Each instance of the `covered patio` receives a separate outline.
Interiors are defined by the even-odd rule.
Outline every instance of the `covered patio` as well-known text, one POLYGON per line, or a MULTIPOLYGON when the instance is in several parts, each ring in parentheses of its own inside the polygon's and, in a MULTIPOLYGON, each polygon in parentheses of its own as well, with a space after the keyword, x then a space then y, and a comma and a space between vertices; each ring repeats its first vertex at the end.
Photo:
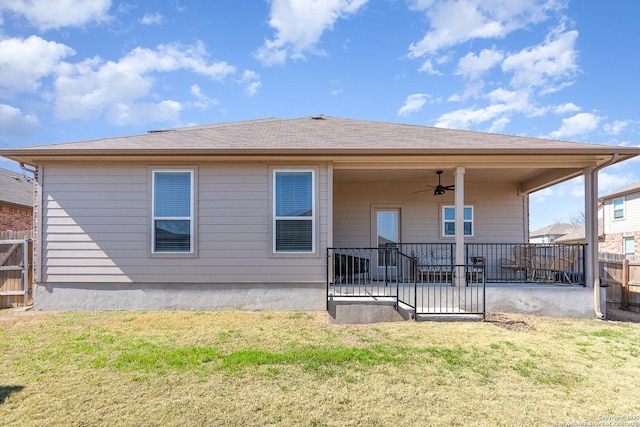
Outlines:
MULTIPOLYGON (((396 310, 404 292, 414 287, 408 305, 415 310, 422 295, 437 286, 460 302, 455 304, 437 302, 422 308, 426 312, 484 312, 489 310, 586 317, 603 317, 597 265, 597 176, 600 169, 623 159, 619 153, 604 151, 602 146, 516 138, 510 145, 501 138, 515 138, 484 134, 473 134, 478 138, 473 149, 460 145, 447 148, 438 146, 419 152, 383 156, 378 153, 358 159, 336 159, 332 164, 333 215, 331 223, 333 232, 327 255, 327 299, 330 304, 373 298, 380 304, 381 298, 395 298, 396 310), (529 194, 579 176, 584 178, 586 245, 529 245, 529 194), (480 288, 482 292, 468 308, 467 297, 461 298, 461 288, 480 288)), ((560 215, 565 207, 557 206, 560 215)), ((445 133, 466 133, 441 130, 445 133)))

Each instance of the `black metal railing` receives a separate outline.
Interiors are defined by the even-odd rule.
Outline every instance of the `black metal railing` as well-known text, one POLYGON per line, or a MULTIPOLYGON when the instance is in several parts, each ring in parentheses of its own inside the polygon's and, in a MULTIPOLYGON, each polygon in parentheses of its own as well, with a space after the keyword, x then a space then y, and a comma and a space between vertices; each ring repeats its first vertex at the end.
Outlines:
MULTIPOLYGON (((383 297, 392 299, 398 308, 401 304, 414 311, 416 316, 431 314, 484 314, 485 266, 481 263, 458 265, 448 262, 437 264, 428 260, 416 252, 411 255, 401 252, 408 247, 401 245, 389 245, 379 248, 328 248, 327 253, 327 304, 331 298, 383 297)), ((428 249, 450 251, 454 246, 434 245, 428 249)), ((426 248, 415 246, 421 250, 425 252, 426 248)))
MULTIPOLYGON (((364 291, 361 285, 377 285, 386 288, 398 282, 429 280, 434 281, 440 276, 447 278, 446 270, 451 270, 455 262, 455 243, 403 243, 376 248, 328 248, 328 257, 332 260, 327 265, 327 283, 342 284, 356 286, 353 290, 356 294, 364 291)), ((585 244, 560 244, 466 243, 464 251, 464 264, 466 269, 477 269, 482 266, 485 283, 555 283, 585 285, 585 244)))
POLYGON ((361 297, 390 298, 413 309, 416 314, 484 313, 485 284, 490 283, 547 283, 580 285, 585 286, 585 244, 506 244, 466 243, 464 249, 464 264, 455 264, 455 243, 411 243, 388 245, 376 248, 327 248, 327 303, 331 297, 361 297))
POLYGON ((484 319, 486 312, 486 287, 484 265, 478 264, 466 264, 464 265, 450 265, 434 274, 430 272, 426 280, 418 274, 415 286, 415 316, 418 321, 421 316, 438 315, 481 315, 484 319))
POLYGON ((487 283, 551 283, 585 285, 585 248, 586 244, 543 244, 465 243, 465 259, 471 262, 481 262, 485 263, 486 279, 487 283))

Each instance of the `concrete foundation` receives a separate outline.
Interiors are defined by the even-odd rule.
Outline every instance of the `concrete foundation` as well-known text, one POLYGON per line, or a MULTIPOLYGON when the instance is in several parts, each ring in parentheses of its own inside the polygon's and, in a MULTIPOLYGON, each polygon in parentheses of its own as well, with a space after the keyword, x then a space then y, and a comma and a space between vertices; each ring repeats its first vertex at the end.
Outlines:
POLYGON ((326 288, 324 283, 312 284, 137 284, 48 284, 35 286, 34 308, 41 310, 192 310, 201 311, 230 309, 251 310, 292 310, 321 311, 326 310, 326 288))
MULTIPOLYGON (((337 324, 388 322, 409 320, 415 317, 413 311, 401 305, 397 310, 394 297, 368 298, 330 298, 327 305, 325 283, 312 284, 51 284, 35 286, 34 308, 41 310, 195 310, 199 311, 218 310, 290 310, 323 311, 328 309, 329 322, 337 324)), ((519 313, 545 316, 595 318, 592 289, 578 286, 534 285, 486 285, 486 311, 519 313)), ((451 313, 465 314, 459 310, 451 313)))
MULTIPOLYGON (((594 318, 593 289, 576 286, 545 285, 488 285, 486 289, 485 312, 497 312, 516 313, 556 317, 594 318)), ((412 319, 434 321, 444 321, 481 320, 483 316, 469 314, 456 305, 456 301, 462 301, 460 291, 471 288, 452 289, 455 297, 451 297, 446 305, 436 297, 429 300, 435 305, 431 307, 419 307, 425 314, 415 315, 414 311, 400 304, 397 311, 395 297, 374 297, 329 298, 329 322, 336 324, 351 324, 402 321, 412 319)), ((476 310, 478 306, 474 304, 472 309, 476 310)))
POLYGON ((486 312, 506 312, 538 315, 542 316, 563 317, 595 318, 593 295, 593 289, 579 286, 545 285, 524 285, 520 284, 511 286, 501 285, 487 285, 486 292, 486 312))

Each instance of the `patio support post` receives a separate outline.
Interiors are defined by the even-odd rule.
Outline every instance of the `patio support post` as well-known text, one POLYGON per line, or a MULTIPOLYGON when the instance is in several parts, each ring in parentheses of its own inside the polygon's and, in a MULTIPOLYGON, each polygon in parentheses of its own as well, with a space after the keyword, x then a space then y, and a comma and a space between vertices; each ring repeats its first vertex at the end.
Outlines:
POLYGON ((598 261, 598 241, 597 198, 597 173, 594 168, 588 168, 585 172, 585 240, 587 244, 585 254, 585 284, 593 288, 594 308, 596 317, 602 317, 599 294, 600 293, 599 278, 596 272, 596 264, 598 261))
POLYGON ((456 286, 466 286, 464 251, 464 181, 465 167, 456 167, 455 172, 455 267, 455 278, 456 276, 455 282, 456 286))

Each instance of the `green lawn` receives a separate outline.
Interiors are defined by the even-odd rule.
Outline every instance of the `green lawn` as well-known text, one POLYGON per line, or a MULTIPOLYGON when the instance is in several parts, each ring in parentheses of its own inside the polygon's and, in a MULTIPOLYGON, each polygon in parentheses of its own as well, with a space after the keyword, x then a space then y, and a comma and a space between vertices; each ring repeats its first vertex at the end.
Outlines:
POLYGON ((0 310, 0 425, 57 425, 296 425, 308 426, 377 425, 491 426, 590 425, 640 425, 640 324, 579 319, 562 319, 489 313, 487 322, 410 322, 363 325, 330 325, 326 313, 288 312, 23 312, 0 310))

